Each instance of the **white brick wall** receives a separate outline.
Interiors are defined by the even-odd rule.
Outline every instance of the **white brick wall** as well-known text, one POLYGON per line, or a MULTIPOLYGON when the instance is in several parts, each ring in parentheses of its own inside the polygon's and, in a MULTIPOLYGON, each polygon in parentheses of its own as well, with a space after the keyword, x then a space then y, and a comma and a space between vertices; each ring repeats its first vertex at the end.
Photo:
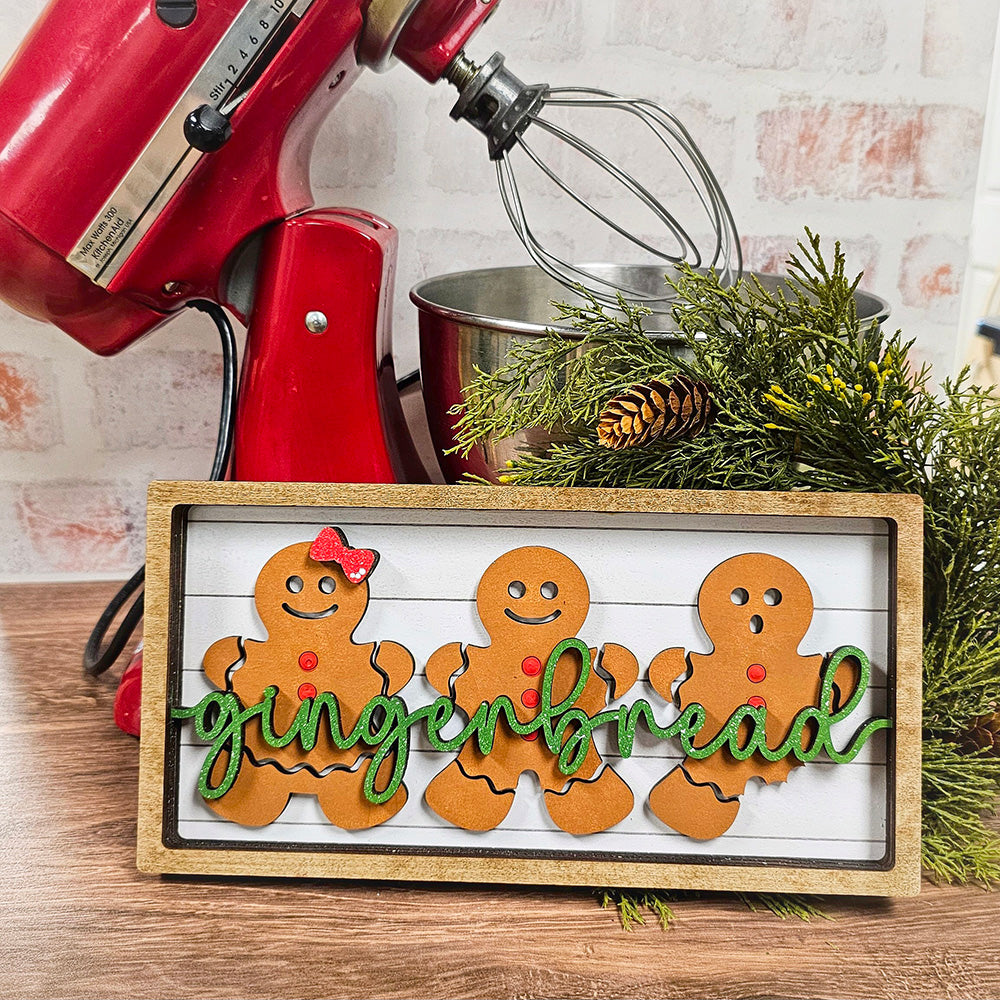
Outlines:
MULTIPOLYGON (((959 367, 968 361, 970 339, 974 336, 978 321, 986 311, 995 274, 1000 267, 1000 60, 996 60, 993 68, 979 176, 969 243, 968 265, 959 326, 956 363, 959 367)), ((1000 306, 994 304, 993 313, 1000 311, 1000 306)))
MULTIPOLYGON (((733 206, 751 266, 774 269, 807 225, 848 247, 855 269, 867 271, 864 284, 892 301, 895 321, 918 340, 919 353, 945 373, 952 369, 984 112, 999 0, 506 0, 470 49, 480 59, 499 47, 516 73, 528 81, 600 85, 619 92, 652 96, 680 112, 716 166, 733 206)), ((0 307, 0 579, 107 573, 119 576, 141 560, 143 492, 149 478, 199 478, 210 464, 217 410, 217 351, 214 331, 203 317, 186 317, 115 359, 95 358, 60 333, 0 307)), ((406 293, 423 276, 452 270, 525 261, 494 191, 494 176, 479 135, 447 118, 455 92, 444 84, 430 88, 402 66, 383 76, 367 75, 344 100, 319 137, 313 169, 317 203, 363 207, 389 218, 402 232, 395 316, 400 371, 415 366, 415 319, 406 293)), ((0 59, 7 59, 42 7, 42 0, 24 0, 0 9, 0 59)), ((583 258, 596 256, 576 228, 556 213, 549 224, 583 258)), ((634 151, 639 170, 656 168, 648 154, 634 151)))

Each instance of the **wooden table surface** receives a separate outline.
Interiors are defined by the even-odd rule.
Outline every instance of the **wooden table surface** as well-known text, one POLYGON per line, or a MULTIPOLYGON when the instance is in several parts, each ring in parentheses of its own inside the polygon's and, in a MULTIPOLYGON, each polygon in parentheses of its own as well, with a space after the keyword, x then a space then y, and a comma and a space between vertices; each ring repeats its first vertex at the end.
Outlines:
POLYGON ((82 677, 80 649, 113 584, 0 586, 0 744, 7 771, 0 783, 0 994, 4 997, 706 997, 1000 997, 1000 893, 926 885, 920 897, 903 901, 835 900, 826 907, 833 920, 802 922, 749 911, 728 896, 679 903, 675 927, 664 933, 653 921, 628 933, 584 891, 521 888, 158 878, 134 870, 138 742, 116 730, 110 713, 116 681, 82 677))

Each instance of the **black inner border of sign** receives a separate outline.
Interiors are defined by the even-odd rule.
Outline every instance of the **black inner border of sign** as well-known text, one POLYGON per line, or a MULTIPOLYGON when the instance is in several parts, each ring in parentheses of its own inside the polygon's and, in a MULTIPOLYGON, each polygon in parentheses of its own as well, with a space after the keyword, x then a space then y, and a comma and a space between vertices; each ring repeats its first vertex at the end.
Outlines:
MULTIPOLYGON (((374 856, 461 857, 625 863, 650 863, 730 867, 753 867, 863 871, 891 871, 896 862, 896 738, 898 591, 898 523, 891 517, 882 517, 888 528, 889 558, 889 624, 887 642, 887 712, 895 724, 886 734, 886 854, 877 861, 862 861, 710 855, 690 855, 597 851, 564 851, 499 848, 408 847, 297 842, 236 841, 187 839, 179 835, 179 774, 181 725, 170 718, 170 708, 181 699, 184 604, 188 515, 192 504, 178 504, 171 509, 167 669, 166 737, 164 746, 162 844, 170 850, 187 850, 343 854, 369 854, 374 856)), ((432 508, 391 508, 395 510, 427 510, 432 508)), ((806 516, 783 514, 779 517, 806 516)))

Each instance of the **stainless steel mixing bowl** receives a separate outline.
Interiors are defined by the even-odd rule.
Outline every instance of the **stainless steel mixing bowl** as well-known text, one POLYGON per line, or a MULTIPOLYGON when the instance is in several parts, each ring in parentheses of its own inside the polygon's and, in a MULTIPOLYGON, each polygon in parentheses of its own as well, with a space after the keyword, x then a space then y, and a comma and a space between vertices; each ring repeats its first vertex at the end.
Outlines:
MULTIPOLYGON (((449 482, 458 481, 467 472, 495 480, 496 472, 523 449, 543 446, 553 440, 552 434, 532 429, 503 440, 490 440, 466 457, 445 454, 454 444, 452 429, 457 418, 448 411, 462 401, 462 389, 473 381, 477 370, 493 371, 503 365, 512 346, 544 335, 547 329, 557 328, 570 337, 578 336, 573 330, 554 323, 552 301, 578 302, 573 294, 533 265, 466 271, 428 279, 415 286, 409 296, 418 308, 422 384, 429 427, 443 472, 449 482)), ((651 293, 663 288, 664 270, 656 266, 624 268, 609 265, 591 269, 619 285, 648 288, 651 293)), ((874 295, 858 291, 857 302, 860 318, 882 322, 890 315, 888 303, 874 295)), ((651 316, 646 327, 648 333, 672 349, 683 350, 683 342, 671 328, 669 316, 651 316)), ((769 291, 781 287, 785 280, 778 275, 756 274, 769 291)))

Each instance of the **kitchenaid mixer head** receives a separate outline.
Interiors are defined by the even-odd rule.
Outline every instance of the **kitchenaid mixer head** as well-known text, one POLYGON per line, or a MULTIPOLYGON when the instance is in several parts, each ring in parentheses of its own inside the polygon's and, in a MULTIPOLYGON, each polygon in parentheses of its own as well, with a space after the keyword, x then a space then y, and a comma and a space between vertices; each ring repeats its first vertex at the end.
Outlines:
POLYGON ((501 198, 515 231, 531 257, 542 270, 568 288, 581 288, 606 305, 617 306, 619 295, 656 313, 669 312, 672 296, 668 284, 657 290, 613 284, 599 269, 570 261, 546 245, 529 223, 518 177, 518 155, 525 167, 534 166, 545 180, 635 249, 664 265, 665 272, 682 263, 715 269, 733 281, 742 274, 742 253, 732 213, 719 183, 700 148, 677 117, 657 103, 642 98, 624 98, 604 90, 579 87, 553 88, 547 85, 525 85, 504 66, 504 57, 498 52, 480 67, 461 52, 444 75, 460 92, 451 117, 466 120, 487 136, 490 158, 495 162, 501 198), (575 130, 560 124, 552 113, 555 108, 574 113, 596 110, 619 112, 630 117, 675 165, 694 199, 698 230, 694 230, 631 172, 575 130), (624 193, 652 219, 658 235, 649 238, 610 216, 593 197, 586 196, 526 138, 544 133, 596 166, 619 193, 624 193), (692 234, 707 230, 707 238, 692 234))

